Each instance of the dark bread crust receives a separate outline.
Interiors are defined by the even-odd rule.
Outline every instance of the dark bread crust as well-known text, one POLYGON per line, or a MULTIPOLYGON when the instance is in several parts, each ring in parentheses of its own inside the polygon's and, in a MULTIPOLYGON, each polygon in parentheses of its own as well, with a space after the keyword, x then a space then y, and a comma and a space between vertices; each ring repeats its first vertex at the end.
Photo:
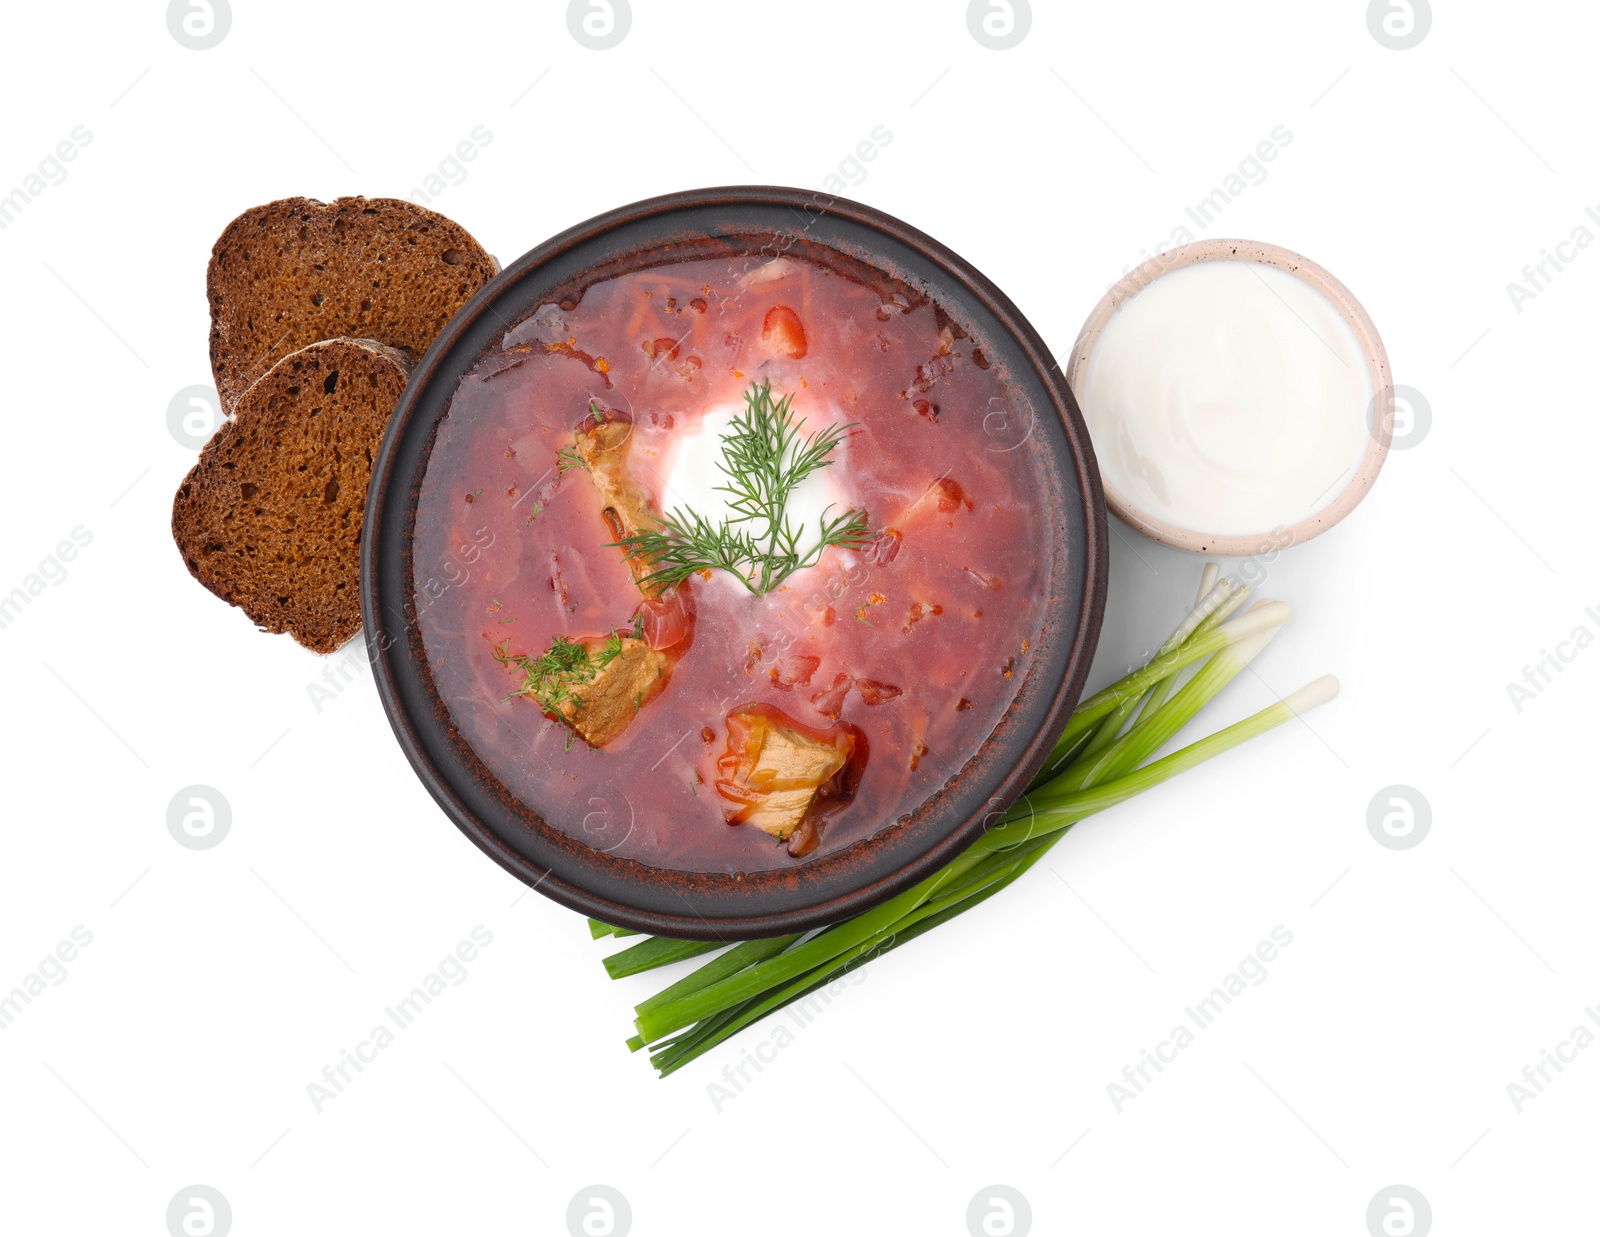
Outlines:
POLYGON ((458 309, 499 270, 496 262, 463 228, 444 216, 401 199, 348 197, 326 204, 300 196, 252 208, 231 221, 214 246, 206 277, 211 320, 210 360, 221 403, 230 412, 249 385, 285 356, 315 341, 341 337, 367 338, 404 349, 417 359, 458 309))
POLYGON ((264 630, 290 633, 301 645, 324 654, 335 650, 360 630, 359 544, 374 456, 409 375, 410 360, 398 350, 372 340, 336 339, 313 344, 282 359, 242 395, 233 414, 209 441, 174 497, 172 533, 189 571, 213 593, 241 609, 264 630))

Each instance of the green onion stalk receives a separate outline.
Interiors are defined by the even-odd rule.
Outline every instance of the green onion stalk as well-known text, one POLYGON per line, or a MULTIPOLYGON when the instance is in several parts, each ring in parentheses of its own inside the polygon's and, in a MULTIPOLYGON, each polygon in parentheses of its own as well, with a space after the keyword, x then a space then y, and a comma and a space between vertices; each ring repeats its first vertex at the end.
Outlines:
MULTIPOLYGON (((960 856, 923 881, 872 909, 819 931, 732 944, 648 937, 603 959, 608 975, 617 979, 720 950, 717 956, 636 1006, 631 1051, 649 1047, 651 1063, 664 1078, 758 1020, 985 901, 1022 876, 1078 821, 1133 797, 1335 697, 1339 683, 1327 675, 1235 724, 1160 757, 1156 754, 1267 646, 1290 616, 1283 602, 1259 601, 1245 610, 1249 590, 1224 579, 1208 564, 1195 607, 1148 663, 1079 704, 1030 790, 960 856)), ((634 935, 591 920, 593 937, 634 935)))

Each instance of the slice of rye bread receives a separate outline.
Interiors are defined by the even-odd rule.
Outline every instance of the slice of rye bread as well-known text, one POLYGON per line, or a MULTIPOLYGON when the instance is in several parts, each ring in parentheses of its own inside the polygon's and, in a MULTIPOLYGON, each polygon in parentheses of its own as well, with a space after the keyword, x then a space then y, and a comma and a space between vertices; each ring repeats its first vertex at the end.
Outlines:
POLYGON ((345 337, 373 339, 420 356, 457 310, 499 270, 496 262, 463 228, 440 214, 400 199, 348 197, 327 204, 299 196, 252 208, 231 221, 214 246, 206 277, 211 319, 210 359, 222 406, 230 411, 247 388, 284 356, 318 340, 345 337))
POLYGON ((318 342, 283 358, 242 395, 233 414, 210 440, 175 495, 172 534, 192 575, 214 593, 242 610, 264 630, 290 633, 301 645, 324 654, 335 650, 360 630, 359 545, 369 480, 381 438, 407 381, 410 364, 404 353, 375 341, 345 338, 318 342))

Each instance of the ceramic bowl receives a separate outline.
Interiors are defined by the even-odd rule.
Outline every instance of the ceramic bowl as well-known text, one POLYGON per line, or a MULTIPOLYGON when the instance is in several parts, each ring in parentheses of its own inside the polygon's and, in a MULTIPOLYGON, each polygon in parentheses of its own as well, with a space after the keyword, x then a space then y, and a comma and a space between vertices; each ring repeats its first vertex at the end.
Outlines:
POLYGON ((1087 319, 1075 344, 1067 370, 1069 384, 1076 393, 1093 350, 1108 322, 1125 303, 1164 274, 1206 262, 1247 261, 1274 267, 1304 281, 1332 305, 1354 334, 1366 358, 1372 397, 1368 410, 1368 444, 1352 478, 1321 507, 1292 525, 1245 534, 1224 534, 1176 525, 1145 510, 1118 489, 1113 478, 1101 475, 1107 505, 1120 519, 1160 543, 1197 553, 1240 558, 1301 543, 1325 531, 1348 515, 1370 490, 1388 454, 1393 428, 1394 398, 1389 361, 1374 322, 1347 288, 1325 269, 1301 255, 1277 246, 1246 240, 1217 239, 1197 242, 1160 254, 1144 263, 1109 289, 1087 319))
POLYGON ((945 246, 898 220, 862 205, 791 188, 737 187, 683 192, 621 207, 563 232, 514 262, 466 304, 419 362, 385 436, 374 470, 362 539, 362 598, 367 640, 383 707, 414 770, 451 821, 490 857, 532 887, 572 908, 621 927, 678 937, 727 940, 797 932, 858 913, 908 887, 959 854, 1027 788, 1075 706, 1098 639, 1107 573, 1105 512, 1092 447, 1071 391, 1039 334, 995 285, 945 246), (576 821, 548 821, 499 782, 464 737, 432 675, 416 620, 412 558, 419 489, 434 439, 462 376, 539 306, 580 299, 591 283, 672 259, 767 254, 825 255, 835 268, 906 285, 931 297, 982 345, 1016 406, 1029 415, 993 428, 1011 448, 1035 453, 1038 560, 1047 618, 1003 718, 989 735, 975 735, 947 782, 917 807, 858 843, 771 871, 740 873, 686 871, 618 857, 586 845, 576 821))

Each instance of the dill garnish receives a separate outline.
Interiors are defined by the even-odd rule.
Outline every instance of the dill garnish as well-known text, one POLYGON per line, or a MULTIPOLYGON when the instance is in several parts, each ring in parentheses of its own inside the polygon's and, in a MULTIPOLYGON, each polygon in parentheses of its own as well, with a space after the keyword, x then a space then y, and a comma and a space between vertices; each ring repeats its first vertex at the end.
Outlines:
POLYGON ((593 682, 599 672, 623 652, 623 634, 614 629, 600 647, 592 652, 581 643, 557 634, 548 651, 537 656, 510 653, 510 637, 492 646, 492 656, 503 666, 523 671, 523 682, 511 695, 526 695, 548 713, 561 717, 561 706, 570 702, 574 710, 582 708, 585 702, 575 689, 593 682))
POLYGON ((715 568, 735 575, 753 594, 768 594, 794 572, 817 563, 828 546, 857 549, 871 539, 866 513, 853 508, 830 518, 831 506, 819 517, 820 540, 803 554, 798 550, 805 528, 789 521, 785 509, 794 490, 811 474, 832 464, 830 457, 854 423, 803 433, 804 421, 792 412, 793 393, 776 400, 765 380, 746 391, 746 409, 723 434, 720 467, 729 483, 718 488, 730 496, 731 514, 715 525, 693 510, 679 508, 658 519, 659 528, 634 534, 614 543, 652 569, 639 582, 671 587, 698 571, 715 568))

